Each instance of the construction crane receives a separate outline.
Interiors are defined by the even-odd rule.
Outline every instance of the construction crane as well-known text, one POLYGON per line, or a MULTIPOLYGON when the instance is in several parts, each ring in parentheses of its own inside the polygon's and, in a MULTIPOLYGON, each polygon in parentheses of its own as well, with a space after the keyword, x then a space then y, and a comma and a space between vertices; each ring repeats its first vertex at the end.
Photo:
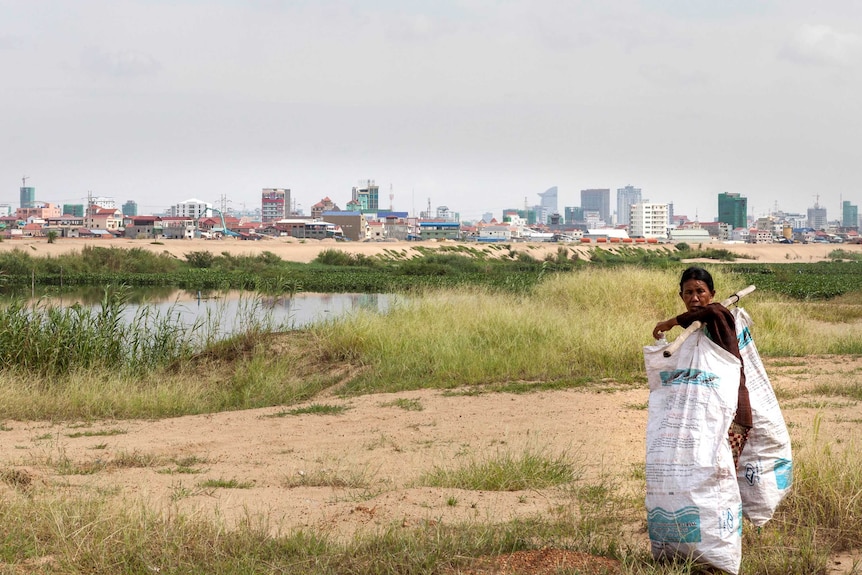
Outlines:
POLYGON ((235 237, 240 237, 240 234, 231 230, 227 228, 224 216, 222 211, 216 208, 206 208, 209 210, 217 213, 220 218, 221 222, 221 229, 215 228, 212 229, 213 232, 220 232, 224 235, 235 237))

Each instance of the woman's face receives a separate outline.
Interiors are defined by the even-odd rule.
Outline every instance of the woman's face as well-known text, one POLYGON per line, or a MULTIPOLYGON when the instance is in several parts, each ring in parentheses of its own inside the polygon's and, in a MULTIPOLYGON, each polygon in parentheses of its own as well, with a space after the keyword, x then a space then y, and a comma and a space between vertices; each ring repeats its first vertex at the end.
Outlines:
POLYGON ((703 307, 711 303, 715 292, 709 289, 706 283, 701 280, 689 279, 683 285, 680 295, 686 307, 687 311, 691 311, 696 308, 703 307))

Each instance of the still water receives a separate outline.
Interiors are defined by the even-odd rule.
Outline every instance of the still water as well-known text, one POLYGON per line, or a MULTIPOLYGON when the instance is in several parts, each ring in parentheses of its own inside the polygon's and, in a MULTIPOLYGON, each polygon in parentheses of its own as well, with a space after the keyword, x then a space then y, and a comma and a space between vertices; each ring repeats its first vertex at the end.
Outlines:
MULTIPOLYGON (((122 316, 130 322, 144 312, 151 317, 170 317, 179 324, 188 327, 203 325, 224 335, 242 331, 254 325, 263 326, 278 330, 296 329, 316 323, 339 319, 361 310, 382 313, 389 311, 400 298, 395 294, 336 293, 299 293, 292 296, 265 296, 251 292, 235 291, 216 291, 202 292, 168 289, 129 290, 122 316)), ((95 291, 59 296, 45 295, 39 299, 40 305, 70 306, 76 304, 98 310, 105 291, 95 291)))

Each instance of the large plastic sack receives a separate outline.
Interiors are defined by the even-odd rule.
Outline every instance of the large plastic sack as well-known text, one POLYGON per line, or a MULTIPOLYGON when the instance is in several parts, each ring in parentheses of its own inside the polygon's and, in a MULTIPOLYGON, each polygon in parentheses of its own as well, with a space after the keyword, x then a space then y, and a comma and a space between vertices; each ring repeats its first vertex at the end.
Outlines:
POLYGON ((753 427, 739 459, 738 480, 744 515, 756 526, 761 526, 771 519, 778 505, 789 491, 792 483, 792 457, 790 437, 776 397, 751 335, 751 318, 743 308, 736 308, 731 311, 734 316, 752 412, 753 427))
POLYGON ((662 353, 664 346, 648 346, 643 349, 650 390, 646 450, 646 501, 649 534, 653 556, 658 559, 676 556, 711 565, 728 573, 737 574, 741 563, 742 507, 733 460, 727 433, 737 408, 740 364, 738 359, 708 339, 701 330, 686 340, 672 357, 666 359, 662 353))

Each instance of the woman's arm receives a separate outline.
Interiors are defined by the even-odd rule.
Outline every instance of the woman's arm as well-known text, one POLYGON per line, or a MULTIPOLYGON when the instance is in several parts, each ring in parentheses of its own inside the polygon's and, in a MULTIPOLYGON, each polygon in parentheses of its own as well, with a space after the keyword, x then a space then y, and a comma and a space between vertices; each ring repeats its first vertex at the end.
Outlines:
POLYGON ((679 324, 676 317, 657 323, 653 331, 653 339, 661 339, 661 334, 668 331, 679 324))

